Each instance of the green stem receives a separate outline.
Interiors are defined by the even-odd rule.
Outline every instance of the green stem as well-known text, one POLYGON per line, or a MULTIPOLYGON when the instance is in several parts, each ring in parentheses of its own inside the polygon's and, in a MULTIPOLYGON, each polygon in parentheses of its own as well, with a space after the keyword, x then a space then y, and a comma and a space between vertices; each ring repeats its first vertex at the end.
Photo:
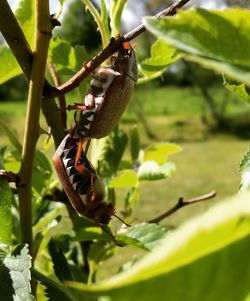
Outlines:
POLYGON ((32 171, 36 145, 38 139, 39 127, 39 120, 43 89, 46 64, 47 60, 47 55, 52 28, 50 20, 49 5, 49 1, 40 0, 36 0, 36 10, 35 39, 35 48, 33 56, 33 62, 30 76, 28 101, 24 137, 21 165, 19 173, 20 181, 18 188, 20 219, 22 242, 29 245, 30 252, 32 255, 32 176, 32 171))

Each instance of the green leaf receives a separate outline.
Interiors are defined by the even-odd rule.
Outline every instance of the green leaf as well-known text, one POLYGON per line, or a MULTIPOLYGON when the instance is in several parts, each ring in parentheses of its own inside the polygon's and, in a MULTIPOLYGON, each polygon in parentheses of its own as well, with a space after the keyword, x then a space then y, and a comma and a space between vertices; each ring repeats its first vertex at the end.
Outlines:
POLYGON ((130 131, 130 150, 132 161, 134 162, 138 159, 141 146, 139 132, 137 127, 135 125, 130 131))
POLYGON ((59 37, 54 38, 56 39, 51 40, 48 56, 50 61, 51 62, 56 65, 58 70, 60 70, 64 67, 70 67, 70 56, 72 51, 73 53, 73 49, 69 43, 63 39, 59 37))
POLYGON ((136 173, 132 170, 124 170, 120 172, 119 172, 118 176, 111 179, 109 186, 111 188, 126 188, 135 187, 138 183, 138 179, 136 173))
POLYGON ((127 245, 133 245, 142 248, 146 250, 151 250, 157 246, 161 243, 163 238, 166 236, 167 230, 167 229, 159 225, 155 224, 150 224, 142 223, 144 224, 139 224, 131 227, 128 230, 125 234, 120 234, 116 236, 116 237, 118 241, 127 245))
POLYGON ((165 165, 159 165, 157 162, 153 161, 145 161, 139 168, 137 174, 138 177, 140 181, 152 181, 159 180, 171 177, 175 171, 175 167, 174 163, 169 162, 164 164, 165 165))
POLYGON ((156 20, 152 18, 145 18, 143 22, 147 29, 173 47, 187 54, 187 59, 194 61, 208 68, 224 73, 230 77, 246 84, 250 86, 250 65, 249 52, 250 42, 249 38, 250 22, 250 14, 249 10, 239 9, 234 8, 221 11, 207 11, 203 9, 190 10, 186 11, 180 11, 176 17, 167 17, 160 20, 156 20))
POLYGON ((250 184, 250 150, 248 150, 244 155, 242 159, 241 158, 240 167, 241 179, 240 190, 245 190, 249 188, 250 184))
POLYGON ((51 256, 53 264, 54 271, 58 279, 62 282, 66 280, 72 280, 72 277, 71 272, 69 268, 67 260, 64 255, 61 249, 58 249, 52 240, 50 240, 48 248, 49 248, 49 252, 51 256))
POLYGON ((249 256, 250 234, 250 193, 242 193, 223 203, 218 204, 202 215, 191 220, 164 238, 160 245, 142 259, 132 266, 129 270, 94 285, 84 285, 80 283, 68 283, 74 293, 80 293, 84 296, 107 296, 113 301, 123 301, 134 300, 135 296, 137 301, 157 301, 168 300, 175 301, 184 300, 195 301, 200 300, 213 301, 217 300, 238 301, 247 301, 250 297, 250 290, 249 286, 250 278, 250 260, 249 256))
POLYGON ((32 276, 43 284, 46 288, 46 296, 48 297, 48 301, 59 301, 57 300, 64 301, 79 301, 82 299, 80 298, 74 298, 71 294, 69 289, 67 289, 65 285, 61 285, 61 284, 55 281, 50 277, 50 278, 33 269, 32 272, 32 276))
POLYGON ((52 169, 50 161, 48 159, 44 153, 38 150, 36 150, 35 157, 35 163, 33 169, 32 182, 32 186, 37 194, 40 195, 43 190, 46 191, 49 189, 49 185, 52 180, 52 169))
POLYGON ((18 246, 12 254, 7 255, 0 266, 0 273, 2 280, 0 283, 0 300, 11 300, 30 301, 35 299, 31 294, 30 279, 31 257, 28 253, 27 245, 23 246, 25 247, 18 246))
MULTIPOLYGON (((3 179, 0 179, 0 196, 1 194, 0 203, 0 219, 1 223, 0 232, 0 242, 11 245, 12 241, 12 229, 13 223, 11 211, 11 205, 13 196, 9 185, 8 181, 3 179)), ((0 152, 0 169, 4 169, 2 154, 2 152, 0 152)))
POLYGON ((116 37, 119 34, 120 30, 121 16, 124 9, 128 1, 129 0, 112 0, 110 4, 110 19, 111 35, 112 37, 116 37))
POLYGON ((129 189, 125 197, 125 208, 126 216, 130 216, 132 214, 132 210, 139 199, 140 193, 140 191, 138 187, 134 187, 134 188, 129 189))
POLYGON ((21 74, 22 71, 17 62, 15 58, 10 49, 6 46, 5 45, 1 45, 0 48, 0 62, 1 66, 0 71, 0 84, 1 84, 14 77, 20 74, 21 74))
POLYGON ((244 100, 249 103, 250 103, 250 96, 248 92, 245 84, 241 84, 237 82, 230 83, 232 82, 224 79, 224 84, 223 82, 224 87, 230 91, 244 100))
POLYGON ((166 70, 169 65, 175 62, 183 56, 183 55, 177 53, 175 48, 168 46, 165 42, 158 39, 151 47, 151 57, 143 61, 140 67, 140 71, 143 75, 143 77, 139 79, 139 83, 144 82, 147 80, 151 80, 151 78, 155 78, 161 76, 166 70))
POLYGON ((128 138, 126 133, 116 128, 116 129, 112 130, 111 134, 107 137, 98 141, 95 146, 91 149, 92 155, 91 161, 95 166, 96 160, 100 163, 100 167, 101 175, 105 177, 110 177, 116 173, 118 169, 120 162, 128 142, 128 138))
POLYGON ((22 29, 27 40, 31 47, 32 49, 33 45, 34 38, 35 18, 35 2, 31 0, 23 0, 19 1, 18 6, 15 12, 15 15, 22 29))
POLYGON ((179 145, 171 143, 156 143, 158 144, 153 144, 148 147, 144 150, 143 156, 143 160, 141 161, 148 161, 152 160, 157 162, 157 163, 161 164, 165 163, 168 159, 168 156, 179 152, 183 149, 179 146, 179 145))
POLYGON ((96 239, 99 241, 100 240, 110 240, 110 236, 106 233, 99 227, 85 227, 83 228, 82 228, 77 232, 75 238, 74 236, 74 240, 79 241, 88 241, 96 239))
POLYGON ((9 139, 11 143, 16 149, 21 155, 22 147, 22 146, 18 138, 17 132, 12 128, 4 122, 0 120, 0 126, 5 132, 9 139))

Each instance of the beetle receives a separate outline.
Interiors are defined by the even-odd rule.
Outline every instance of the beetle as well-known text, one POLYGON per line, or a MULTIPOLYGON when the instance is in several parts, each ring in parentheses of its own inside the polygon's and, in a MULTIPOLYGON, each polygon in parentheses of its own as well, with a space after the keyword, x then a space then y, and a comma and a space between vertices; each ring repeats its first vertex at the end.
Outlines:
POLYGON ((76 126, 79 132, 83 137, 92 138, 101 138, 109 134, 112 129, 118 122, 126 107, 134 89, 135 84, 137 80, 137 65, 135 53, 129 42, 124 42, 115 54, 111 58, 111 66, 107 67, 101 67, 93 77, 90 88, 86 93, 83 104, 76 104, 67 108, 70 110, 74 109, 80 111, 75 113, 76 126))
POLYGON ((52 160, 53 164, 64 190, 67 195, 72 206, 78 214, 91 220, 110 236, 117 246, 124 246, 118 242, 107 226, 110 221, 112 216, 114 216, 120 220, 125 224, 129 226, 118 217, 115 213, 115 209, 113 204, 104 200, 105 197, 104 188, 93 166, 87 158, 83 150, 79 151, 79 138, 75 138, 74 132, 67 134, 58 147, 52 160))

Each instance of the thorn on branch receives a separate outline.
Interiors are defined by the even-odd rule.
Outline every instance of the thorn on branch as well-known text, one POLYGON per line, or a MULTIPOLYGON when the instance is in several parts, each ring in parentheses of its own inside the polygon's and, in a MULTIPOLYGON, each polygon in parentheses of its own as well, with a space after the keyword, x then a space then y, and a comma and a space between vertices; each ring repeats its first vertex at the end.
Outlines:
POLYGON ((183 200, 185 199, 181 196, 178 200, 176 204, 171 208, 166 211, 157 217, 152 219, 147 222, 150 223, 158 223, 164 219, 171 215, 181 208, 185 206, 189 205, 203 201, 213 198, 216 196, 216 192, 214 191, 211 192, 197 197, 195 197, 190 199, 186 201, 183 200))
POLYGON ((0 172, 0 180, 1 178, 7 180, 9 182, 11 182, 18 183, 19 179, 18 175, 17 174, 10 171, 8 171, 1 169, 0 172))

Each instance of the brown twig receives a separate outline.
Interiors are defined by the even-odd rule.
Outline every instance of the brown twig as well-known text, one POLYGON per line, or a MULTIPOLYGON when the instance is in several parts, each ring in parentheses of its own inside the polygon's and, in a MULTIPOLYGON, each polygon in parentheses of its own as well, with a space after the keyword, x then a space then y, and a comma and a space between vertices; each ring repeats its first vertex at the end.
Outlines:
MULTIPOLYGON (((66 100, 64 95, 60 95, 58 96, 59 102, 60 113, 62 121, 64 128, 67 128, 67 118, 66 109, 66 100)), ((52 80, 56 88, 57 87, 61 85, 61 82, 57 72, 54 64, 50 63, 47 64, 52 80)))
POLYGON ((3 169, 1 169, 0 172, 0 179, 2 178, 8 181, 9 182, 17 183, 19 180, 19 178, 17 174, 10 171, 7 171, 3 169))
POLYGON ((211 192, 194 198, 189 199, 188 201, 184 201, 183 197, 180 197, 177 203, 171 208, 157 217, 152 219, 147 222, 149 223, 157 223, 171 215, 181 208, 185 206, 189 205, 203 201, 213 198, 216 196, 216 192, 214 191, 211 192))
MULTIPOLYGON (((122 37, 119 37, 111 41, 107 47, 105 48, 97 55, 91 60, 84 65, 81 70, 80 70, 70 79, 66 82, 55 89, 51 90, 48 86, 44 91, 44 95, 51 97, 55 97, 59 95, 62 95, 69 92, 79 85, 83 79, 87 77, 90 74, 100 65, 114 53, 124 41, 130 41, 134 39, 147 30, 142 23, 141 25, 137 27, 122 37)), ((156 19, 160 18, 164 16, 171 16, 177 13, 178 8, 179 9, 189 2, 191 0, 180 0, 154 16, 156 19)))

